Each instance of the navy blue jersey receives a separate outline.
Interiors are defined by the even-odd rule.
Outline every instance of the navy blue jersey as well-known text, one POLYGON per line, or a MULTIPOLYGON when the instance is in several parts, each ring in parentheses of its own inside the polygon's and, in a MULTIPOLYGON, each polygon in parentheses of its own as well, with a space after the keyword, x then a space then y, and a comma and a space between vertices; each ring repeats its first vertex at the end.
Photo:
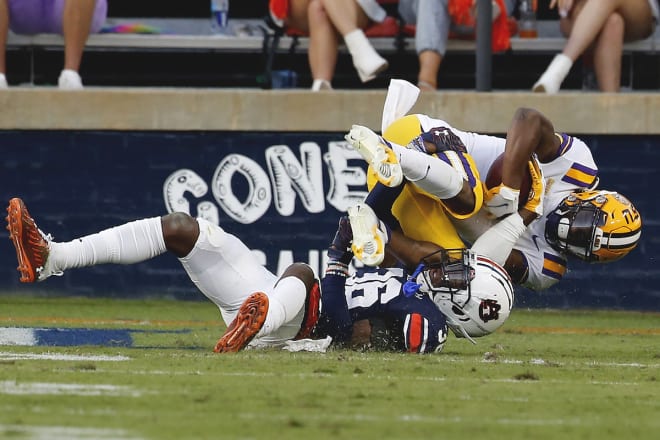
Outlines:
POLYGON ((421 295, 409 297, 404 296, 402 288, 406 278, 404 270, 396 268, 365 268, 357 270, 355 274, 348 277, 335 273, 327 274, 321 282, 322 300, 322 309, 320 321, 321 330, 341 342, 350 339, 352 322, 365 319, 378 319, 385 323, 389 332, 392 336, 392 348, 415 353, 427 353, 441 350, 447 337, 447 328, 445 316, 427 295, 421 295))

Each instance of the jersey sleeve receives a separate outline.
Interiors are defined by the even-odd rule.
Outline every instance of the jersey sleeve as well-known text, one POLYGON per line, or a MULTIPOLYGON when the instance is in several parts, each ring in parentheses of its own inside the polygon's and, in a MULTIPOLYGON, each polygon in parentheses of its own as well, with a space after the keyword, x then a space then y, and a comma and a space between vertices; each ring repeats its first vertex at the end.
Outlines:
POLYGON ((545 223, 542 219, 538 219, 530 225, 521 238, 513 248, 522 252, 526 262, 528 271, 527 279, 521 285, 536 291, 540 291, 549 288, 561 280, 567 271, 567 259, 551 247, 545 239, 544 232, 545 223))
POLYGON ((548 183, 552 184, 552 191, 556 193, 569 193, 576 190, 585 189, 593 187, 597 181, 598 169, 590 149, 581 139, 565 134, 555 134, 562 140, 556 154, 556 158, 550 162, 540 165, 543 171, 544 177, 548 183))
POLYGON ((434 303, 427 295, 408 297, 401 295, 384 306, 385 313, 400 322, 405 351, 411 353, 430 353, 442 351, 447 338, 447 329, 446 318, 434 303))
POLYGON ((315 331, 315 336, 320 337, 331 336, 334 343, 343 343, 349 341, 352 333, 352 321, 345 295, 345 286, 346 276, 334 273, 327 273, 321 281, 321 300, 322 306, 320 315, 315 331))

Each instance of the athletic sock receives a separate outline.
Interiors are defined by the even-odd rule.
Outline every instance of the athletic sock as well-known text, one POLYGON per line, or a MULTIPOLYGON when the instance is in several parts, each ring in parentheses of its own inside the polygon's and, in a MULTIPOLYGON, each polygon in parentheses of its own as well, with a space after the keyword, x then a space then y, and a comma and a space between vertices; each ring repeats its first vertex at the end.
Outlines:
POLYGON ((293 276, 289 276, 279 280, 272 292, 268 295, 269 305, 267 316, 263 326, 256 336, 259 337, 272 333, 297 316, 304 306, 307 293, 306 287, 302 280, 293 276))
POLYGON ((461 190, 463 186, 463 176, 450 165, 435 156, 424 154, 418 151, 392 144, 393 149, 397 155, 404 176, 420 188, 437 197, 444 200, 456 196, 461 190))
POLYGON ((51 264, 54 271, 63 271, 67 269, 85 267, 108 263, 123 264, 131 264, 144 261, 166 252, 160 216, 135 221, 67 242, 52 242, 50 246, 49 264, 51 264))

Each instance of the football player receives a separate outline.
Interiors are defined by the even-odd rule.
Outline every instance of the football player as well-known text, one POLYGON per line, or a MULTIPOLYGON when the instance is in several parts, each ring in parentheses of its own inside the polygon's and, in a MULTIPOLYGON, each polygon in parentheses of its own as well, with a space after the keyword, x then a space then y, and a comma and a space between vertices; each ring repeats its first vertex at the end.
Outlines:
MULTIPOLYGON (((598 183, 596 164, 587 145, 578 138, 555 132, 552 123, 538 111, 524 108, 518 109, 508 130, 506 139, 458 130, 441 120, 422 115, 410 115, 397 119, 388 114, 388 103, 401 113, 401 106, 391 105, 389 92, 383 117, 384 134, 382 139, 365 127, 355 126, 345 138, 370 162, 371 192, 365 201, 375 208, 378 217, 395 230, 401 226, 406 235, 416 239, 439 243, 448 235, 455 240, 454 233, 446 226, 448 221, 455 224, 461 238, 471 243, 483 234, 489 234, 491 247, 487 254, 503 249, 501 243, 514 241, 515 245, 503 264, 516 283, 537 290, 545 289, 559 281, 566 272, 567 256, 573 256, 589 262, 609 262, 623 257, 635 247, 641 235, 641 217, 629 199, 615 192, 594 190, 598 183), (399 202, 396 193, 382 189, 391 183, 386 174, 405 176, 412 173, 405 186, 419 186, 419 176, 423 176, 423 191, 416 191, 405 205, 413 208, 438 201, 432 197, 439 192, 427 183, 438 185, 442 180, 428 178, 438 167, 434 163, 441 161, 448 162, 437 142, 428 142, 428 132, 449 130, 458 137, 477 168, 471 175, 487 175, 490 165, 504 152, 502 185, 485 190, 484 211, 461 218, 437 203, 429 215, 416 213, 412 216, 398 215, 387 207, 399 202), (519 209, 519 190, 525 170, 530 169, 530 159, 539 164, 544 180, 543 187, 532 188, 532 192, 541 190, 545 193, 543 203, 530 210, 519 209)), ((369 265, 381 258, 371 256, 363 261, 369 265)), ((383 242, 382 237, 373 236, 373 243, 383 242)), ((357 248, 356 256, 360 257, 366 252, 357 248)), ((366 236, 362 243, 372 243, 366 236)))
MULTIPOLYGON (((326 272, 321 282, 323 307, 316 332, 317 336, 330 335, 336 345, 353 342, 355 324, 363 325, 367 322, 380 322, 382 327, 377 337, 371 337, 370 341, 385 349, 417 353, 441 352, 447 338, 448 328, 459 338, 474 339, 491 333, 501 326, 510 314, 514 298, 513 285, 507 272, 495 262, 468 249, 439 249, 435 247, 421 260, 412 274, 402 268, 372 268, 368 266, 349 276, 349 264, 354 256, 351 250, 352 233, 357 228, 350 226, 348 217, 342 217, 334 240, 328 251, 329 259, 326 272)), ((366 204, 358 204, 363 225, 368 228, 378 228, 378 219, 366 204)), ((368 323, 367 338, 371 329, 368 323)))
POLYGON ((307 264, 295 263, 289 266, 279 278, 262 266, 246 245, 235 236, 202 218, 195 218, 180 212, 135 221, 67 242, 56 242, 39 230, 21 198, 12 198, 9 203, 7 221, 10 238, 15 246, 21 282, 29 283, 44 280, 54 275, 62 275, 64 270, 108 263, 131 264, 151 259, 168 251, 175 255, 197 288, 218 307, 227 329, 214 348, 214 352, 236 352, 248 346, 266 346, 281 345, 288 340, 308 337, 318 317, 320 295, 319 286, 312 269, 307 264))

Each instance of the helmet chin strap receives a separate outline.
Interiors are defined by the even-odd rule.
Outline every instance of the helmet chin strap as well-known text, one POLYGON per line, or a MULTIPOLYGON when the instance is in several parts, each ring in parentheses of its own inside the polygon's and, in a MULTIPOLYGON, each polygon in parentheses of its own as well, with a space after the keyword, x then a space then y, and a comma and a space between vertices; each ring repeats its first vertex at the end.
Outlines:
POLYGON ((424 282, 422 278, 422 283, 418 283, 416 282, 419 275, 425 268, 425 263, 420 263, 417 267, 413 273, 404 284, 403 287, 404 296, 411 297, 417 293, 423 286, 424 282))
POLYGON ((450 317, 446 315, 447 322, 450 327, 455 331, 457 328, 461 335, 475 345, 477 344, 475 340, 471 337, 463 327, 463 326, 455 321, 450 317))

